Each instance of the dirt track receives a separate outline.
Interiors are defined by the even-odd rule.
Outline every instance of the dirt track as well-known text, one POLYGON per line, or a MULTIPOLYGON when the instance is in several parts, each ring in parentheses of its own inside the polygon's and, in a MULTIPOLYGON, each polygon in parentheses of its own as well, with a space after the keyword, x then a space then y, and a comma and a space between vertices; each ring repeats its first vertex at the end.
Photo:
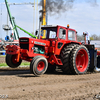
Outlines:
POLYGON ((61 72, 56 72, 53 74, 45 74, 40 77, 34 77, 34 75, 32 74, 30 74, 29 68, 22 68, 13 70, 9 69, 0 69, 0 94, 3 95, 8 95, 8 98, 5 100, 9 99, 10 100, 14 99, 15 100, 96 100, 95 97, 96 94, 97 96, 100 92, 100 73, 96 73, 83 75, 65 75, 61 72))
MULTIPOLYGON (((34 75, 32 74, 30 74, 29 68, 19 68, 15 69, 5 68, 0 68, 0 99, 1 100, 1 98, 6 98, 5 100, 13 100, 11 99, 18 100, 98 100, 95 98, 100 98, 100 73, 95 73, 83 75, 66 75, 64 74, 60 71, 58 71, 54 73, 49 74, 45 74, 39 77, 34 77, 34 75), (6 95, 8 95, 7 99, 6 97, 6 95)), ((0 62, 4 62, 4 58, 0 58, 0 62)))
POLYGON ((5 57, 0 57, 0 63, 5 63, 5 57))

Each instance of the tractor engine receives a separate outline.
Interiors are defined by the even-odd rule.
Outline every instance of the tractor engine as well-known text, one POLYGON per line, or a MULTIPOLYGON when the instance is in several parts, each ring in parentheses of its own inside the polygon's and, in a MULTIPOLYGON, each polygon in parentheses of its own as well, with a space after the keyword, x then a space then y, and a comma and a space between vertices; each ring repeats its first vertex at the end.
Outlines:
POLYGON ((43 46, 35 45, 34 46, 34 53, 40 54, 44 54, 45 52, 44 47, 43 46))

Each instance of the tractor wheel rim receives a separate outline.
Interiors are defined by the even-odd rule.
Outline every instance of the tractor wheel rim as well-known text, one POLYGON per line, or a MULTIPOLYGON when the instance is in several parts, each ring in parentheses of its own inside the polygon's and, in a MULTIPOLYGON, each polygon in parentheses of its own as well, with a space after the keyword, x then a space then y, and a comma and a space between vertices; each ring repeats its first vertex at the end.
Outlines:
POLYGON ((37 70, 39 71, 43 71, 43 70, 45 67, 45 65, 43 61, 40 61, 37 66, 37 70))
POLYGON ((79 72, 83 72, 87 69, 88 65, 88 60, 89 62, 88 55, 88 54, 86 50, 82 49, 80 50, 79 50, 76 56, 76 67, 79 72))
POLYGON ((15 54, 12 58, 12 62, 15 64, 17 64, 17 59, 15 54))

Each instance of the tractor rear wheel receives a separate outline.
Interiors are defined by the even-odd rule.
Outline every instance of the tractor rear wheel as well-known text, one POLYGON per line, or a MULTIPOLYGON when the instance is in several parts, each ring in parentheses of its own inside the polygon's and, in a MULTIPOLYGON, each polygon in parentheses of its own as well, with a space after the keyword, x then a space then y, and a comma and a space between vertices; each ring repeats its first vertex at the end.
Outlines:
POLYGON ((70 74, 71 73, 70 64, 70 56, 73 49, 77 46, 79 45, 77 44, 70 44, 68 45, 62 49, 61 54, 61 58, 63 65, 64 66, 61 66, 62 71, 65 73, 70 74))
POLYGON ((32 73, 36 76, 39 76, 45 73, 47 69, 48 65, 47 59, 45 57, 41 56, 38 56, 34 57, 30 64, 30 68, 31 72, 32 73))
POLYGON ((89 60, 90 62, 89 58, 90 60, 89 53, 86 47, 82 45, 80 45, 76 47, 72 52, 70 58, 70 68, 72 73, 75 74, 85 74, 87 71, 89 67, 89 60))
POLYGON ((6 57, 5 61, 6 59, 6 63, 9 67, 14 68, 16 68, 21 64, 22 60, 20 59, 18 63, 16 60, 17 55, 12 55, 8 54, 7 53, 6 57))

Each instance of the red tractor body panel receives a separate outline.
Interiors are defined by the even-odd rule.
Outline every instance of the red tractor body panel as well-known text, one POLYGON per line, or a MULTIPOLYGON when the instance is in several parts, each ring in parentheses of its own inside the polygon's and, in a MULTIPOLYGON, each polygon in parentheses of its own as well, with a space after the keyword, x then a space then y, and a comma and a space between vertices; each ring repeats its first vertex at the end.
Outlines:
POLYGON ((61 51, 64 46, 64 45, 73 43, 80 44, 82 43, 74 41, 69 41, 61 40, 59 41, 58 42, 57 40, 56 45, 54 49, 54 54, 56 55, 60 55, 61 51), (58 48, 58 44, 60 43, 64 43, 63 44, 61 48, 58 48))

